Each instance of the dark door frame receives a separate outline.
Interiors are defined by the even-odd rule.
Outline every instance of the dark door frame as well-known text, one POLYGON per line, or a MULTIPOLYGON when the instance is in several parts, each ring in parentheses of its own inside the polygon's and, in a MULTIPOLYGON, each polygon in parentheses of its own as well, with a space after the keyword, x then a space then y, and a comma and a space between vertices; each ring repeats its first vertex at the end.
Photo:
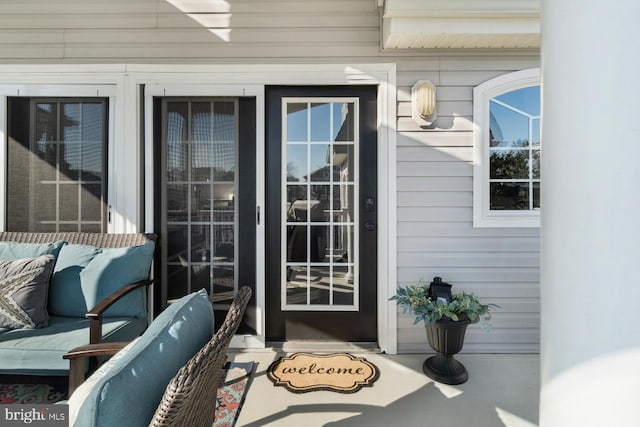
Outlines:
POLYGON ((266 165, 267 194, 266 201, 267 224, 266 231, 266 340, 271 341, 284 341, 287 337, 301 335, 303 339, 372 342, 378 342, 378 281, 376 268, 368 268, 370 264, 361 264, 360 279, 359 311, 284 311, 280 310, 281 299, 279 295, 281 279, 281 208, 281 148, 282 117, 281 100, 285 97, 353 97, 359 99, 360 155, 358 161, 368 167, 360 167, 360 176, 356 177, 361 191, 359 199, 354 203, 359 207, 360 217, 358 222, 360 254, 368 253, 370 259, 376 260, 378 243, 376 225, 378 220, 376 203, 377 199, 377 86, 268 86, 266 92, 266 165), (366 204, 364 199, 370 199, 373 204, 366 204), (372 225, 375 229, 366 229, 372 225))

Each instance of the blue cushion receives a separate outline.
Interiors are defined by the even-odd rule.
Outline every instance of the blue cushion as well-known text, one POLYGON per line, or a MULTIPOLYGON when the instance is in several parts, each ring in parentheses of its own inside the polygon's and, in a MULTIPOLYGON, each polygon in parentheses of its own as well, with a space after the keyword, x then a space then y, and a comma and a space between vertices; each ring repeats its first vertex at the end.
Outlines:
POLYGON ((170 380, 185 363, 205 344, 209 341, 213 333, 213 310, 206 293, 202 290, 183 297, 171 305, 156 318, 141 337, 127 347, 127 351, 112 358, 75 391, 69 400, 70 412, 76 427, 93 426, 147 426, 155 411, 170 380))
MULTIPOLYGON (((39 329, 20 329, 0 331, 0 374, 55 375, 69 375, 69 361, 62 358, 65 353, 78 346, 89 344, 89 321, 82 318, 77 318, 50 316, 48 327, 39 329)), ((128 318, 112 318, 103 320, 103 340, 108 342, 121 341, 129 341, 143 333, 147 325, 146 319, 128 318)))
POLYGON ((39 256, 50 254, 57 257, 61 247, 66 243, 63 241, 41 244, 33 243, 20 243, 8 241, 2 241, 0 244, 0 260, 13 260, 27 258, 35 258, 39 256))
MULTIPOLYGON (((91 309, 106 297, 126 285, 148 278, 154 250, 154 241, 149 241, 143 245, 123 248, 103 248, 93 257, 79 273, 80 283, 85 302, 85 307, 91 309)), ((113 317, 132 316, 142 318, 146 317, 146 288, 142 287, 125 296, 104 312, 103 317, 113 317)))
POLYGON ((65 244, 60 251, 54 269, 53 275, 50 282, 49 293, 49 301, 48 310, 52 315, 78 317, 83 317, 88 311, 81 285, 80 277, 80 273, 97 254, 101 252, 100 248, 91 245, 73 244, 65 244))

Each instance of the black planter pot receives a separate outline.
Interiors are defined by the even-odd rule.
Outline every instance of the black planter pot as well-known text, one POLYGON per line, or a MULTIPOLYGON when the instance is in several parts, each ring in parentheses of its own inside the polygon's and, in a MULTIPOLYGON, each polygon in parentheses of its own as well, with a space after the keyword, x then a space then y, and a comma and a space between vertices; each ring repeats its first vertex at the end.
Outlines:
POLYGON ((457 321, 453 321, 446 319, 442 319, 434 323, 429 323, 426 327, 427 338, 429 345, 438 353, 423 362, 423 372, 430 378, 441 383, 453 385, 465 383, 468 379, 468 373, 465 367, 460 362, 455 359, 453 355, 459 352, 462 348, 467 327, 471 322, 468 318, 457 321))

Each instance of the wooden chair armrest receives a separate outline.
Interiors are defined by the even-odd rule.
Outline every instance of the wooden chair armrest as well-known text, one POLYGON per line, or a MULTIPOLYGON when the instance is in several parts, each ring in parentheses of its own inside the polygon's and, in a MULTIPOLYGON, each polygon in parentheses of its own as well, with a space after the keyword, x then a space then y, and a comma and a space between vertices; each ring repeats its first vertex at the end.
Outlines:
POLYGON ((121 298, 130 292, 142 286, 148 286, 156 282, 156 280, 143 280, 124 286, 106 297, 90 310, 86 313, 85 317, 89 319, 90 335, 89 344, 96 344, 101 341, 102 331, 102 318, 103 312, 121 298))
POLYGON ((106 356, 113 355, 126 346, 130 342, 104 342, 102 343, 85 345, 77 347, 71 350, 62 357, 67 360, 72 360, 94 356, 106 356))
POLYGON ((105 342, 107 343, 91 344, 74 348, 65 354, 63 358, 70 361, 69 381, 68 390, 69 397, 73 392, 85 379, 85 358, 103 356, 112 356, 126 346, 129 342, 105 342))

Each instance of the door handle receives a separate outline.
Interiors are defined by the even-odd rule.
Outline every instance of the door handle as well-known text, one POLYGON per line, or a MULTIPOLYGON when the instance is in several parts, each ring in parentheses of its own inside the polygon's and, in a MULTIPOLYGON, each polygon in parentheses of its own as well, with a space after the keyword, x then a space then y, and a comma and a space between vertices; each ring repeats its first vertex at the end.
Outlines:
POLYGON ((364 227, 366 231, 374 231, 376 227, 376 226, 375 222, 371 220, 368 220, 364 222, 364 227))

